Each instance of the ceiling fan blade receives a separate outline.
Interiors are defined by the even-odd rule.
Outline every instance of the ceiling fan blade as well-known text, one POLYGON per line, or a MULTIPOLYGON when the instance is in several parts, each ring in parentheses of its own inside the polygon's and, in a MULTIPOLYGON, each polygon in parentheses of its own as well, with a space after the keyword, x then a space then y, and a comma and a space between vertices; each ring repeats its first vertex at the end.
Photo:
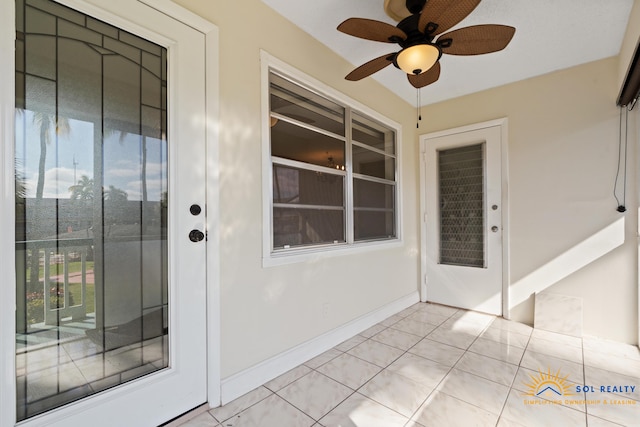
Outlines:
POLYGON ((392 43, 405 40, 407 36, 404 31, 392 25, 379 21, 362 18, 349 18, 340 24, 337 28, 340 31, 346 34, 369 40, 392 43))
POLYGON ((428 0, 421 14, 418 28, 424 32, 430 22, 438 25, 430 34, 434 36, 440 34, 449 29, 461 21, 466 17, 474 10, 481 0, 428 0))
POLYGON ((516 29, 510 26, 486 24, 467 27, 452 31, 439 37, 436 43, 441 47, 443 53, 455 55, 476 55, 490 53, 499 51, 505 48, 514 36, 516 29))
POLYGON ((346 80, 355 81, 363 79, 393 63, 393 60, 396 54, 395 53, 391 53, 375 58, 360 66, 355 69, 345 77, 346 80))
POLYGON ((441 70, 440 62, 436 62, 432 68, 421 74, 415 75, 411 74, 407 74, 409 82, 415 87, 419 89, 435 82, 439 79, 440 74, 441 70))

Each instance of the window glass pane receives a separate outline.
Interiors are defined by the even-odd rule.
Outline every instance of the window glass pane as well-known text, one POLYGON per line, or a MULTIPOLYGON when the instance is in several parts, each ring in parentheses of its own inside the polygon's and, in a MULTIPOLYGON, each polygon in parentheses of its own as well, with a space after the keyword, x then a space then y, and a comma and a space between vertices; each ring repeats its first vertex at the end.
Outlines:
POLYGON ((278 121, 275 125, 271 127, 271 154, 278 157, 305 162, 321 166, 327 166, 332 162, 336 165, 341 166, 345 165, 344 142, 340 140, 282 121, 278 121))
MULTIPOLYGON (((23 39, 16 38, 15 58, 15 62, 16 72, 20 72, 24 73, 25 69, 25 62, 24 53, 25 55, 24 43, 25 43, 23 39)), ((24 35, 19 34, 18 37, 24 37, 24 35)))
POLYGON ((162 48, 154 43, 147 41, 124 31, 119 32, 119 37, 122 42, 126 43, 143 50, 158 56, 161 54, 162 48))
POLYGON ((394 131, 389 129, 382 125, 357 113, 353 112, 353 123, 352 136, 353 140, 370 146, 389 154, 395 154, 395 135, 394 131))
POLYGON ((395 197, 394 186, 360 179, 354 179, 354 206, 357 208, 372 208, 393 209, 394 207, 395 197))
POLYGON ((25 110, 25 77, 24 73, 16 72, 15 75, 15 98, 16 96, 15 108, 19 110, 25 110))
POLYGON ((24 24, 24 1, 26 0, 16 0, 15 4, 15 8, 16 22, 15 21, 16 28, 16 32, 18 33, 22 33, 25 31, 24 24))
POLYGON ((381 211, 355 210, 354 215, 354 237, 356 241, 379 239, 386 239, 395 237, 394 216, 394 212, 381 211))
POLYGON ((271 73, 270 99, 272 112, 278 113, 299 121, 341 136, 345 136, 344 129, 344 108, 339 105, 278 76, 271 73))
MULTIPOLYGON (((59 46, 58 65, 58 103, 59 113, 67 117, 73 117, 92 124, 97 116, 101 116, 103 105, 95 100, 101 97, 102 83, 102 61, 101 56, 86 44, 76 40, 62 39, 57 41, 59 46), (77 66, 77 58, 82 58, 82 67, 77 66)), ((84 170, 90 170, 89 165, 83 163, 84 170)))
POLYGON ((354 237, 356 241, 361 240, 365 240, 387 238, 395 237, 395 216, 394 212, 395 202, 395 189, 393 185, 384 184, 360 179, 354 179, 354 237))
POLYGON ((141 108, 141 101, 140 66, 119 55, 104 55, 103 60, 104 112, 106 127, 113 131, 119 131, 132 134, 139 133, 141 108))
POLYGON ((118 30, 114 27, 92 18, 87 17, 86 24, 87 22, 87 27, 93 30, 108 36, 112 38, 118 38, 118 30))
POLYGON ((273 180, 273 199, 274 203, 332 206, 343 206, 344 200, 344 180, 343 176, 324 172, 311 171, 278 165, 274 165, 273 180))
MULTIPOLYGON (((50 14, 33 7, 27 7, 26 9, 27 13, 23 15, 26 19, 25 20, 26 28, 25 32, 43 35, 43 34, 54 35, 56 34, 56 18, 50 14)), ((38 8, 43 6, 42 2, 38 2, 38 8)), ((53 3, 49 1, 44 3, 53 3)))
POLYGON ((55 101, 56 95, 55 83, 49 80, 27 75, 25 84, 26 86, 25 103, 27 109, 34 112, 33 120, 37 121, 37 125, 40 126, 40 122, 45 123, 45 130, 50 121, 55 120, 55 101))
POLYGON ((128 59, 133 62, 139 64, 141 59, 141 55, 139 50, 127 44, 105 37, 102 46, 103 48, 116 53, 121 56, 128 59))
POLYGON ((60 17, 64 19, 75 23, 81 25, 85 22, 85 15, 81 13, 59 4, 53 1, 47 0, 27 0, 27 4, 47 12, 48 13, 60 17))
POLYGON ((274 249, 279 249, 298 246, 316 244, 338 243, 345 241, 344 232, 344 210, 338 210, 292 209, 286 208, 274 208, 273 215, 273 241, 274 249))
MULTIPOLYGON (((141 95, 142 103, 146 106, 160 108, 162 107, 162 102, 161 98, 162 94, 159 74, 155 74, 149 70, 143 62, 143 69, 141 75, 141 81, 142 85, 141 90, 141 95)), ((156 59, 155 61, 147 60, 149 66, 154 65, 154 68, 159 71, 160 65, 160 58, 151 56, 147 54, 147 56, 142 58, 156 59)))
POLYGON ((91 30, 87 29, 82 26, 71 23, 63 20, 58 20, 58 35, 63 38, 71 39, 80 40, 93 44, 98 45, 102 42, 102 35, 91 30))
POLYGON ((440 262, 444 264, 475 267, 483 268, 485 263, 484 243, 484 149, 482 144, 445 150, 438 152, 439 172, 440 216, 440 262))
POLYGON ((52 80, 56 78, 55 58, 56 54, 56 41, 55 37, 44 35, 35 35, 27 34, 25 37, 26 50, 25 57, 26 72, 31 75, 41 77, 52 80))
POLYGON ((365 175, 391 180, 395 180, 395 159, 378 153, 356 145, 353 145, 352 151, 353 155, 353 172, 365 175))

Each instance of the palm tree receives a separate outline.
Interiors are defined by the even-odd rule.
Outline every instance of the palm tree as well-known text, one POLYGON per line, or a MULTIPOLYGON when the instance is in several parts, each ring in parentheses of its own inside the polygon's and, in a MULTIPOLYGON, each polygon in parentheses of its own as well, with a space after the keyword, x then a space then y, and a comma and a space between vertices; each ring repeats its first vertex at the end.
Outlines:
POLYGON ((26 183, 23 174, 19 171, 21 170, 18 164, 18 160, 16 158, 15 172, 14 170, 15 178, 15 199, 16 203, 24 203, 24 199, 26 198, 26 183))
POLYGON ((110 185, 108 190, 104 191, 104 200, 115 202, 123 202, 128 200, 128 194, 127 192, 112 185, 110 185))
POLYGON ((27 189, 25 180, 18 161, 16 158, 15 163, 14 178, 15 176, 15 199, 16 241, 24 241, 26 238, 26 227, 25 223, 26 219, 26 210, 25 201, 27 189))
POLYGON ((86 175, 82 175, 76 184, 69 187, 69 191, 71 192, 70 199, 75 200, 88 201, 92 201, 94 198, 94 180, 90 178, 86 175))
MULTIPOLYGON (((34 224, 38 225, 42 223, 42 204, 44 185, 47 148, 51 141, 52 130, 54 130, 56 135, 68 135, 71 131, 68 118, 62 117, 58 117, 48 113, 43 112, 33 111, 33 123, 39 131, 40 138, 40 152, 34 211, 34 224)), ((30 284, 34 289, 39 287, 39 273, 40 249, 32 249, 30 271, 30 284)), ((22 114, 23 109, 17 109, 18 114, 22 114)))
POLYGON ((92 203, 94 199, 94 180, 86 175, 82 175, 78 181, 73 185, 69 187, 70 195, 70 200, 72 200, 78 210, 76 214, 76 220, 79 221, 78 224, 79 229, 85 228, 88 238, 89 234, 88 234, 93 222, 92 209, 92 203))
POLYGON ((55 134, 62 136, 69 135, 71 131, 69 120, 64 117, 57 117, 57 118, 50 114, 42 112, 33 112, 33 122, 39 130, 40 136, 40 152, 38 172, 38 179, 36 189, 36 199, 42 199, 43 195, 45 171, 45 167, 47 152, 47 147, 51 141, 52 129, 55 125, 55 134))
POLYGON ((147 187, 147 174, 146 170, 147 166, 147 137, 144 135, 142 135, 142 169, 141 173, 142 195, 142 202, 148 202, 147 187))

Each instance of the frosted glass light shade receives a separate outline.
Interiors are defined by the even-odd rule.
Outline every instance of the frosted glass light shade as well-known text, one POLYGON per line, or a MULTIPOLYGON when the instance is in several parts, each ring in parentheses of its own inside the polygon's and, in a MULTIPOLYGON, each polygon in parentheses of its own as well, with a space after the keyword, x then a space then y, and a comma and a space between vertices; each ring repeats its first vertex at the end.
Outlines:
POLYGON ((397 55, 396 62, 401 69, 408 74, 418 75, 430 69, 435 64, 439 57, 439 49, 433 45, 425 44, 419 44, 404 49, 397 55))

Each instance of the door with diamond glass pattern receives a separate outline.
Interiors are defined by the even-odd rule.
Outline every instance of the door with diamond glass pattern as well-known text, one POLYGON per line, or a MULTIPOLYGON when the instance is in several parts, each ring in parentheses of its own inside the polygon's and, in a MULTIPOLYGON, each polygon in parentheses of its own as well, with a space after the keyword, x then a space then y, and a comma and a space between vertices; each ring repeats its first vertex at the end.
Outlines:
POLYGON ((501 129, 499 125, 468 131, 455 131, 422 137, 422 147, 425 158, 426 253, 427 301, 494 314, 502 314, 502 217, 501 129))

